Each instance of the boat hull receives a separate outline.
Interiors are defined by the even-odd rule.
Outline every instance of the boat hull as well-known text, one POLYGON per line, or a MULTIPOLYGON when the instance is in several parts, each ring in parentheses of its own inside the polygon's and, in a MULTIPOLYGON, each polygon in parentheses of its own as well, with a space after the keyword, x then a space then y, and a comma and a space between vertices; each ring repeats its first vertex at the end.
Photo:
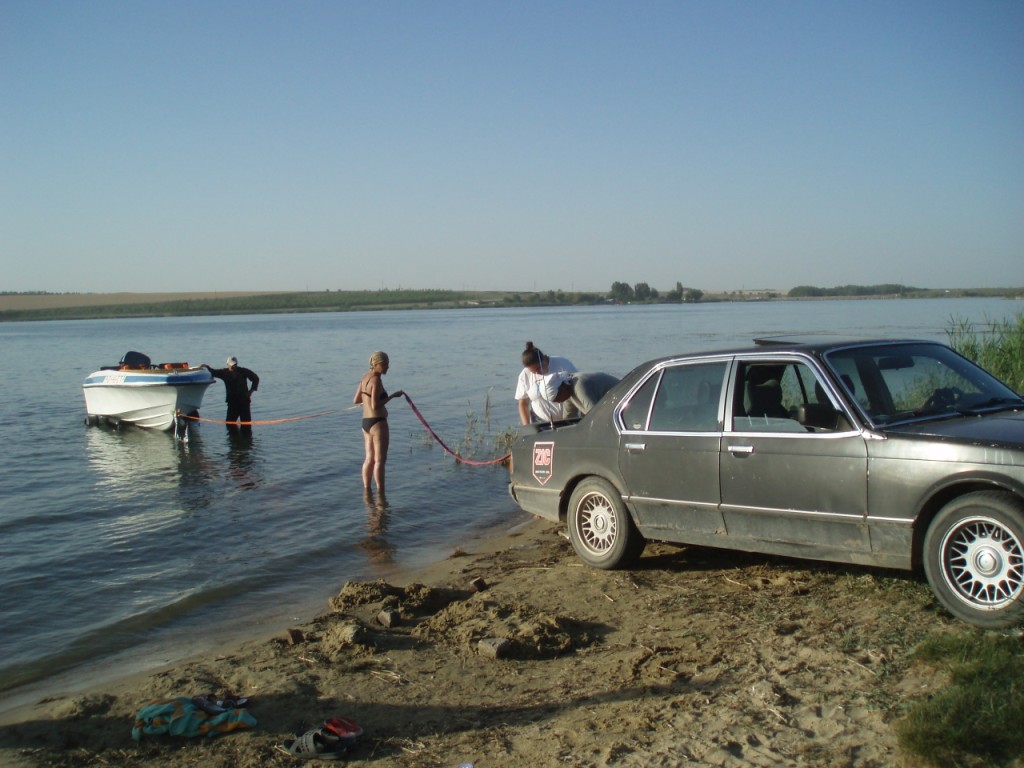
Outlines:
POLYGON ((126 422, 146 429, 169 430, 174 426, 177 414, 191 415, 199 410, 206 390, 215 380, 206 368, 186 368, 173 370, 124 370, 102 369, 86 377, 82 387, 88 420, 105 420, 117 423, 126 422))

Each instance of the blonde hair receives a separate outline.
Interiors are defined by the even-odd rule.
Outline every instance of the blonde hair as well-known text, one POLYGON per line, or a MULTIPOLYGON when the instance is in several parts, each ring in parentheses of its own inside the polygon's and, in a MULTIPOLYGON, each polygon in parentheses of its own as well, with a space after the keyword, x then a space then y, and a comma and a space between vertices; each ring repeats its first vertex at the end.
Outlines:
POLYGON ((371 369, 380 364, 389 362, 389 357, 384 351, 375 351, 370 355, 369 362, 371 369))

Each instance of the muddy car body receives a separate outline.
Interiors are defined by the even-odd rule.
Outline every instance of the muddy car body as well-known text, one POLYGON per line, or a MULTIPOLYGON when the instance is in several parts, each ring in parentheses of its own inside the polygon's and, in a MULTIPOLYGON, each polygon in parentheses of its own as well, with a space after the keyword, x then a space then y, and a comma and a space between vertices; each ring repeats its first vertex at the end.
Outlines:
POLYGON ((1024 402, 1013 390, 942 343, 910 340, 775 339, 763 339, 750 348, 666 357, 637 366, 582 419, 526 427, 513 447, 510 492, 522 509, 554 521, 565 521, 575 551, 587 564, 600 568, 627 567, 637 559, 647 539, 900 569, 922 568, 940 603, 961 619, 985 627, 1015 625, 1024 615, 1024 402))

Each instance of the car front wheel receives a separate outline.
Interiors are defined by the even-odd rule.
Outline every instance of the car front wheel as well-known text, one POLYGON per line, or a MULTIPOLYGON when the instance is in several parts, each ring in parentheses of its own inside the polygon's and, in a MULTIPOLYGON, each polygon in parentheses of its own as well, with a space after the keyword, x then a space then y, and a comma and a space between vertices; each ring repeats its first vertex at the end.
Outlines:
POLYGON ((1024 501, 1006 492, 983 491, 964 495, 943 507, 930 526, 924 540, 924 567, 929 584, 941 603, 957 617, 972 624, 987 628, 1002 628, 1015 625, 1024 618, 1024 501))
POLYGON ((602 569, 611 569, 627 567, 637 560, 642 553, 646 542, 633 523, 617 490, 608 482, 599 478, 590 478, 580 483, 571 496, 568 514, 568 528, 571 543, 578 556, 590 566, 602 569))

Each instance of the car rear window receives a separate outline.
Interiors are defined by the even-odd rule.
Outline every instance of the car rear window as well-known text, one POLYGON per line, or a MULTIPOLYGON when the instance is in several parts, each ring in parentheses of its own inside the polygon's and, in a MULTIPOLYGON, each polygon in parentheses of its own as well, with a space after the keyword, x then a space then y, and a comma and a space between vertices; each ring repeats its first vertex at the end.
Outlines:
POLYGON ((726 367, 725 361, 712 363, 686 364, 667 367, 647 380, 621 412, 625 429, 656 432, 696 432, 715 431, 719 430, 718 413, 726 367))

